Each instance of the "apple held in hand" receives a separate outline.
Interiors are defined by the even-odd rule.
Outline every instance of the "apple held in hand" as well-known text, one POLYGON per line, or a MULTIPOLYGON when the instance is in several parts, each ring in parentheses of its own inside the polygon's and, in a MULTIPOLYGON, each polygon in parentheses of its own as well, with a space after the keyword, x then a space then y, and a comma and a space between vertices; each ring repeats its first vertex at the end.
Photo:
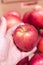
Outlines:
POLYGON ((37 48, 39 52, 43 53, 43 37, 41 37, 38 43, 38 44, 37 48))
POLYGON ((43 28, 43 12, 42 8, 37 8, 33 10, 30 15, 30 23, 34 25, 35 27, 39 28, 43 28))
POLYGON ((37 53, 31 58, 30 63, 30 65, 43 65, 43 54, 39 53, 37 53))
POLYGON ((29 65, 29 61, 28 57, 23 58, 20 62, 19 61, 17 65, 29 65))
POLYGON ((15 30, 13 34, 13 40, 15 44, 20 50, 25 51, 29 51, 33 49, 37 44, 38 38, 38 33, 35 27, 29 24, 25 24, 23 25, 19 25, 15 30))

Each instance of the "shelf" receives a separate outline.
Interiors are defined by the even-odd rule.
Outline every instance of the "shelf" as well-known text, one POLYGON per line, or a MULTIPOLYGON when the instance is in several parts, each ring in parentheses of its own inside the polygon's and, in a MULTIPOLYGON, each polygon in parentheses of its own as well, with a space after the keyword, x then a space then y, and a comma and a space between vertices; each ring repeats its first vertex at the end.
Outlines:
POLYGON ((38 0, 2 0, 2 3, 15 3, 16 1, 16 3, 20 2, 24 2, 33 3, 37 1, 38 0))

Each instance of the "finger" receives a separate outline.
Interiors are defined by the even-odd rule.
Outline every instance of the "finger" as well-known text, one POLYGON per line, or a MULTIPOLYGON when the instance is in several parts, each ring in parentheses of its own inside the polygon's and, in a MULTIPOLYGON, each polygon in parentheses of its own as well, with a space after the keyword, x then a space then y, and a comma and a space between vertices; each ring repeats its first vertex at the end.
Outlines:
POLYGON ((17 48, 13 41, 13 40, 12 36, 7 33, 7 36, 9 40, 10 42, 9 52, 8 61, 9 59, 8 64, 12 64, 16 65, 21 59, 21 54, 19 50, 17 48), (8 36, 9 36, 10 37, 8 37, 8 36), (13 60, 13 61, 12 62, 12 60, 13 60), (14 62, 14 60, 15 60, 15 61, 14 62))
POLYGON ((23 58, 27 56, 29 56, 34 53, 37 49, 37 47, 33 48, 31 51, 27 52, 22 52, 22 56, 23 58))
POLYGON ((16 47, 13 41, 13 39, 12 35, 8 34, 10 33, 8 31, 6 35, 9 40, 10 46, 11 49, 14 45, 15 50, 16 48, 16 47))
POLYGON ((0 61, 5 61, 7 58, 9 50, 9 42, 7 38, 8 37, 4 38, 4 37, 0 39, 0 61))
POLYGON ((1 17, 1 20, 0 31, 3 36, 6 32, 7 26, 7 24, 6 19, 3 17, 1 17))

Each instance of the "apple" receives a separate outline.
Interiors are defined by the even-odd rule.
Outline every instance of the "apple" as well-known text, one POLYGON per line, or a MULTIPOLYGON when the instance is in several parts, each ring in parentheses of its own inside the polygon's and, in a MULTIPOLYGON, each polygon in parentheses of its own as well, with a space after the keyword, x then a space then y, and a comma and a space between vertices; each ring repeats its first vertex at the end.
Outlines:
POLYGON ((30 65, 43 65, 43 54, 39 53, 37 53, 31 58, 30 63, 30 65))
POLYGON ((5 17, 8 17, 10 15, 16 16, 16 17, 20 18, 21 16, 19 12, 14 10, 11 10, 4 14, 5 17))
POLYGON ((30 21, 29 22, 30 13, 32 13, 28 11, 24 14, 23 19, 24 24, 25 23, 29 23, 30 21))
POLYGON ((43 29, 40 29, 39 32, 40 32, 40 36, 42 36, 43 38, 43 29))
POLYGON ((13 15, 9 15, 5 17, 5 18, 7 22, 7 29, 11 29, 10 28, 17 25, 22 22, 21 19, 13 15))
POLYGON ((20 25, 14 30, 13 35, 13 40, 15 45, 22 51, 29 51, 33 49, 37 44, 38 38, 38 32, 34 26, 29 24, 24 23, 26 24, 22 25, 20 25))
POLYGON ((41 8, 36 8, 35 10, 34 8, 32 12, 31 12, 29 20, 30 20, 30 24, 34 25, 36 28, 43 28, 43 9, 41 8))
POLYGON ((43 53, 43 37, 41 37, 38 43, 38 44, 37 48, 39 52, 43 53))
POLYGON ((23 58, 21 61, 19 61, 17 65, 29 65, 29 61, 28 57, 23 58))

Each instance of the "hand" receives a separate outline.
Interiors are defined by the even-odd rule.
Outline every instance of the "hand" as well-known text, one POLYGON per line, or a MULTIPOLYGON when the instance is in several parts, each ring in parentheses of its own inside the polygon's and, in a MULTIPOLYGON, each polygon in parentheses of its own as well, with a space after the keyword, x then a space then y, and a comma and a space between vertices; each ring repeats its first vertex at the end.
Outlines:
POLYGON ((5 18, 2 17, 1 19, 2 21, 0 28, 0 42, 1 40, 0 45, 0 59, 1 65, 16 65, 20 60, 34 52, 36 50, 36 46, 31 52, 21 52, 15 45, 13 41, 12 35, 14 30, 15 30, 16 26, 12 28, 7 31, 6 32, 7 27, 7 23, 5 19, 5 18))
POLYGON ((8 55, 9 45, 10 45, 8 40, 6 36, 6 33, 7 25, 6 21, 3 16, 0 20, 0 65, 1 65, 2 62, 6 60, 8 55))

